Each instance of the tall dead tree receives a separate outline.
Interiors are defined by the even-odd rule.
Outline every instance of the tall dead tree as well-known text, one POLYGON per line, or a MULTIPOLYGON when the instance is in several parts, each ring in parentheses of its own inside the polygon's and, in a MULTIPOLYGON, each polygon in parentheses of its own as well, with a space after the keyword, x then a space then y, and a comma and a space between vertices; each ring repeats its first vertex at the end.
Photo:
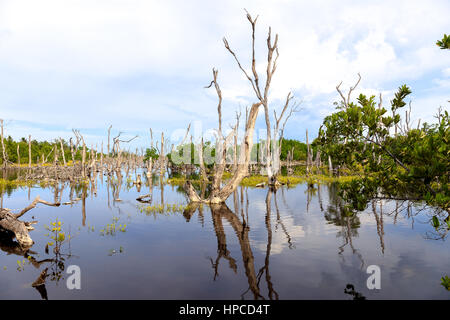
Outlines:
POLYGON ((312 155, 310 146, 309 141, 308 135, 308 131, 306 128, 306 144, 307 148, 306 163, 306 173, 309 174, 311 170, 312 164, 312 155))
POLYGON ((6 167, 8 161, 7 154, 5 149, 4 138, 4 120, 2 119, 0 119, 1 133, 1 139, 2 151, 3 167, 6 167))
POLYGON ((204 163, 203 150, 204 143, 203 142, 203 136, 198 147, 198 152, 199 162, 202 179, 204 181, 208 181, 207 173, 206 172, 206 168, 204 163))
POLYGON ((18 142, 17 147, 17 152, 18 164, 19 168, 21 164, 20 161, 20 145, 18 142))
POLYGON ((164 132, 162 132, 161 137, 161 146, 159 158, 160 166, 160 174, 161 178, 164 174, 165 164, 164 145, 164 132))
POLYGON ((85 178, 86 176, 86 165, 85 167, 86 159, 86 145, 83 138, 82 139, 83 146, 82 153, 82 163, 81 161, 82 178, 85 178))
POLYGON ((110 127, 108 129, 108 137, 107 152, 109 158, 110 150, 110 131, 112 127, 112 125, 110 125, 110 127))
POLYGON ((55 167, 58 162, 57 144, 55 140, 55 144, 53 149, 54 151, 53 164, 55 167))
POLYGON ((264 88, 262 91, 259 83, 260 79, 256 69, 255 48, 255 31, 258 15, 254 20, 247 11, 247 16, 252 28, 252 76, 249 75, 242 66, 236 55, 231 49, 226 39, 224 37, 224 43, 226 48, 233 56, 239 67, 251 84, 256 97, 264 108, 266 127, 265 159, 266 163, 266 168, 269 184, 273 184, 276 180, 276 175, 279 170, 279 159, 274 159, 279 156, 278 147, 278 134, 279 124, 291 100, 291 93, 289 92, 286 99, 286 104, 279 119, 275 119, 276 124, 273 138, 272 139, 271 123, 269 111, 269 91, 272 79, 277 67, 277 60, 279 56, 278 47, 278 34, 276 34, 273 43, 271 36, 271 27, 269 27, 267 42, 267 57, 266 76, 264 88), (276 55, 274 58, 274 52, 276 55))
POLYGON ((234 136, 233 153, 233 167, 232 172, 236 171, 237 167, 238 156, 237 158, 238 141, 239 123, 239 122, 241 114, 240 112, 238 113, 236 113, 236 125, 233 127, 232 128, 234 132, 234 136))
POLYGON ((279 118, 278 118, 275 109, 274 112, 274 117, 275 121, 273 141, 272 156, 272 177, 269 176, 269 184, 274 185, 278 183, 276 180, 276 176, 279 172, 281 168, 280 158, 281 156, 281 150, 285 127, 288 120, 294 113, 299 111, 297 102, 290 107, 290 110, 284 119, 281 129, 280 126, 281 121, 287 110, 293 97, 292 98, 291 93, 289 93, 286 99, 285 104, 283 108, 279 118))
POLYGON ((154 146, 153 139, 153 133, 151 127, 150 129, 150 137, 151 141, 150 146, 152 150, 154 146))
MULTIPOLYGON (((276 62, 278 55, 278 47, 277 49, 278 35, 272 44, 270 27, 267 42, 268 51, 267 60, 267 76, 263 94, 260 88, 258 75, 256 71, 255 48, 255 27, 257 19, 253 19, 247 12, 247 16, 252 28, 252 69, 253 77, 250 77, 241 64, 235 53, 231 49, 228 42, 224 37, 223 41, 226 49, 231 53, 240 69, 245 75, 251 84, 254 91, 259 101, 257 103, 253 103, 246 117, 244 138, 241 144, 239 160, 237 167, 232 176, 222 188, 222 182, 223 168, 225 167, 226 151, 226 147, 234 133, 233 131, 225 138, 222 133, 222 123, 221 104, 222 100, 221 91, 217 79, 218 71, 213 68, 213 79, 208 87, 214 86, 219 99, 218 108, 219 127, 217 131, 216 146, 216 158, 214 179, 210 196, 206 199, 199 196, 189 181, 184 186, 190 200, 194 202, 217 203, 223 203, 234 192, 242 180, 248 173, 248 167, 250 160, 250 154, 252 149, 254 129, 260 105, 263 105, 266 112, 266 120, 268 120, 269 111, 268 104, 268 95, 272 77, 276 69, 276 62), (275 61, 273 58, 274 51, 276 55, 275 61)), ((269 140, 271 136, 270 121, 266 121, 269 140)), ((268 166, 270 174, 272 171, 272 161, 270 161, 272 154, 268 151, 270 154, 268 166)), ((267 146, 270 146, 270 141, 267 141, 267 146)))
POLYGON ((29 168, 31 168, 31 162, 32 164, 31 155, 31 135, 29 135, 28 146, 28 156, 29 164, 29 168))
POLYGON ((63 141, 61 137, 60 139, 60 142, 61 152, 63 160, 64 167, 65 166, 67 165, 65 157, 63 145, 63 141))
POLYGON ((103 169, 103 140, 101 143, 101 148, 100 161, 100 165, 102 171, 103 169))

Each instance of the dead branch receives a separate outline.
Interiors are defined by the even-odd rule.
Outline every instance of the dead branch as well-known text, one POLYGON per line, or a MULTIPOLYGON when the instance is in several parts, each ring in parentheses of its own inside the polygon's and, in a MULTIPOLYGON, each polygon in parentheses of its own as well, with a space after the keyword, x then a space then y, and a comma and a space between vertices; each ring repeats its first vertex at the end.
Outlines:
POLYGON ((50 206, 60 206, 60 204, 59 202, 53 203, 51 203, 41 199, 39 198, 41 197, 37 196, 30 205, 23 209, 22 210, 20 213, 13 215, 16 220, 30 210, 36 207, 37 204, 40 203, 50 206))
POLYGON ((52 206, 59 206, 59 203, 52 204, 48 202, 41 200, 38 196, 29 206, 25 208, 18 214, 13 214, 10 210, 6 209, 0 209, 0 228, 10 233, 15 236, 18 242, 21 246, 28 247, 32 245, 33 241, 30 237, 28 232, 34 229, 32 225, 37 223, 37 221, 26 222, 18 220, 23 214, 35 207, 37 203, 41 203, 52 206))
POLYGON ((352 92, 358 85, 360 83, 361 77, 360 73, 358 73, 358 79, 354 86, 349 88, 349 91, 346 99, 345 97, 340 89, 340 86, 343 84, 342 80, 338 86, 336 86, 336 90, 337 90, 341 97, 343 102, 346 109, 349 107, 350 101, 350 97, 352 92))

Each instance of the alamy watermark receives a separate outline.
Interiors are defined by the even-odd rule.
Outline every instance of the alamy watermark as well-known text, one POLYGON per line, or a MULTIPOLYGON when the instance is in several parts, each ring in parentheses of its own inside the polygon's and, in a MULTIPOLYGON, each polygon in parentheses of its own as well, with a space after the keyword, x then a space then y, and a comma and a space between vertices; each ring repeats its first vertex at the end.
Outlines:
POLYGON ((377 289, 381 289, 381 270, 379 266, 377 265, 370 265, 369 267, 368 265, 366 272, 371 275, 367 278, 366 284, 368 289, 370 290, 377 289))
POLYGON ((69 290, 77 289, 80 290, 81 288, 81 270, 79 266, 75 265, 70 265, 67 269, 66 273, 70 274, 66 281, 66 285, 69 290))

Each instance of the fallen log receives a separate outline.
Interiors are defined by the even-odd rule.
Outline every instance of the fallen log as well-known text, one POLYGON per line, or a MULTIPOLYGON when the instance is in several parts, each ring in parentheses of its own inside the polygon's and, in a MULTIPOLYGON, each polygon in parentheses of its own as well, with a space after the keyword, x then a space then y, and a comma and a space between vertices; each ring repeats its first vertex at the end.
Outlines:
POLYGON ((152 194, 145 194, 147 195, 142 195, 135 199, 138 201, 144 203, 151 203, 152 201, 152 194))
POLYGON ((46 201, 42 200, 37 196, 30 205, 23 209, 17 214, 12 213, 9 209, 4 208, 0 210, 0 230, 5 232, 11 236, 16 238, 17 242, 24 247, 28 247, 32 246, 34 242, 29 235, 29 231, 34 230, 34 228, 32 225, 37 223, 37 221, 26 222, 17 219, 27 212, 32 209, 35 208, 38 203, 42 203, 46 205, 53 206, 59 206, 61 203, 50 203, 46 201))

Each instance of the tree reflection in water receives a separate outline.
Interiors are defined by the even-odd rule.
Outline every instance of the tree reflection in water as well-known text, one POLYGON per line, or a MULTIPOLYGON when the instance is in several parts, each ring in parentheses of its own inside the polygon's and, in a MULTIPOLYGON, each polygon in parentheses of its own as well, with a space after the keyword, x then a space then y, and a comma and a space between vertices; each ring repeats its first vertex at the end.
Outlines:
POLYGON ((364 267, 365 263, 362 256, 356 248, 354 247, 352 238, 358 236, 357 230, 360 226, 360 220, 356 212, 350 210, 345 206, 344 202, 338 193, 337 184, 331 184, 329 187, 329 204, 326 211, 323 213, 326 220, 341 228, 337 235, 343 238, 343 244, 339 248, 339 254, 342 259, 345 260, 343 253, 347 245, 349 245, 353 254, 355 254, 361 262, 361 269, 364 267))
MULTIPOLYGON (((271 210, 272 197, 274 194, 275 205, 277 212, 277 225, 280 224, 288 240, 289 246, 292 247, 292 240, 281 220, 276 198, 276 190, 269 189, 266 198, 266 209, 265 224, 267 232, 267 243, 264 264, 256 274, 255 261, 250 243, 249 235, 250 227, 248 224, 248 196, 246 203, 246 212, 244 215, 244 189, 241 188, 240 196, 241 212, 241 218, 225 204, 210 204, 212 221, 217 239, 217 255, 216 259, 210 258, 211 265, 214 271, 213 279, 216 280, 219 275, 219 264, 222 258, 227 261, 230 269, 237 274, 237 266, 236 259, 232 257, 230 252, 227 248, 227 243, 226 234, 223 225, 223 220, 226 220, 233 229, 238 239, 242 256, 242 260, 249 288, 240 295, 243 300, 249 291, 253 294, 253 299, 267 299, 261 293, 261 280, 263 276, 267 285, 268 293, 267 298, 271 300, 278 300, 279 296, 275 289, 271 278, 269 266, 272 241, 271 210)), ((189 221, 194 213, 199 210, 199 219, 203 219, 203 205, 196 203, 188 206, 183 214, 186 220, 189 221)), ((239 198, 238 192, 234 193, 234 204, 236 212, 239 212, 238 206, 239 198)))
MULTIPOLYGON (((281 216, 279 204, 282 212, 288 211, 294 214, 295 210, 290 209, 285 196, 286 188, 267 190, 264 222, 267 240, 263 265, 258 266, 253 255, 250 240, 249 205, 248 188, 242 187, 233 193, 231 201, 232 210, 225 204, 210 206, 212 222, 217 240, 217 256, 210 258, 214 280, 218 279, 220 262, 226 264, 236 274, 239 257, 233 256, 227 246, 227 236, 223 225, 227 223, 231 226, 238 240, 248 286, 241 295, 242 299, 250 296, 254 299, 279 299, 278 289, 272 278, 270 271, 270 256, 272 252, 273 234, 279 230, 289 249, 295 249, 294 240, 289 233, 289 223, 281 216), (281 194, 282 198, 276 199, 281 194)), ((360 268, 364 269, 365 263, 359 249, 355 247, 355 239, 361 226, 360 211, 349 206, 350 201, 340 193, 341 186, 337 183, 331 184, 308 184, 306 191, 306 210, 312 211, 316 208, 322 212, 325 220, 338 228, 337 235, 342 242, 335 246, 340 259, 345 262, 344 254, 346 250, 360 261, 360 268), (327 202, 326 193, 330 196, 327 202), (319 203, 314 207, 315 201, 319 203)), ((365 214, 370 214, 376 226, 376 234, 379 239, 379 248, 383 255, 385 251, 384 235, 385 237, 384 223, 391 217, 394 225, 403 212, 406 221, 410 221, 412 228, 414 224, 414 219, 421 211, 431 209, 425 206, 421 209, 417 203, 405 200, 386 198, 376 194, 373 198, 368 197, 365 214)), ((59 281, 58 276, 64 271, 65 257, 59 252, 43 260, 36 260, 37 254, 29 248, 23 248, 10 239, 0 239, 0 249, 6 253, 24 257, 39 271, 39 275, 33 285, 43 299, 47 299, 46 280, 59 281)), ((81 225, 85 226, 87 218, 86 207, 86 197, 97 197, 97 179, 95 174, 94 179, 85 184, 64 183, 48 186, 53 191, 54 201, 62 201, 64 190, 68 185, 70 202, 64 203, 71 206, 79 201, 81 206, 81 225)), ((111 205, 120 212, 120 206, 127 202, 120 199, 121 186, 125 183, 121 172, 106 176, 106 200, 110 209, 111 205)), ((437 215, 440 220, 439 227, 427 232, 426 237, 444 240, 449 230, 446 226, 449 216, 440 212, 430 211, 430 215, 437 215)), ((203 226, 207 217, 206 205, 197 203, 187 207, 183 214, 186 221, 190 221, 193 215, 198 211, 198 221, 203 226)), ((154 183, 159 188, 161 201, 164 205, 166 193, 163 180, 152 176, 148 178, 142 188, 148 188, 148 194, 152 200, 154 183)), ((347 287, 344 292, 358 298, 364 298, 351 287, 347 287)), ((201 184, 199 192, 204 195, 210 191, 205 184, 201 184)))
POLYGON ((46 286, 46 282, 47 278, 57 283, 64 278, 64 274, 66 259, 73 257, 70 251, 70 245, 69 248, 69 252, 65 254, 62 250, 62 246, 58 245, 53 248, 51 257, 40 260, 36 259, 38 253, 31 250, 31 247, 23 247, 9 236, 5 237, 0 237, 0 250, 6 253, 24 257, 32 266, 39 270, 44 266, 45 266, 31 286, 38 291, 42 299, 48 300, 48 296, 46 286))

